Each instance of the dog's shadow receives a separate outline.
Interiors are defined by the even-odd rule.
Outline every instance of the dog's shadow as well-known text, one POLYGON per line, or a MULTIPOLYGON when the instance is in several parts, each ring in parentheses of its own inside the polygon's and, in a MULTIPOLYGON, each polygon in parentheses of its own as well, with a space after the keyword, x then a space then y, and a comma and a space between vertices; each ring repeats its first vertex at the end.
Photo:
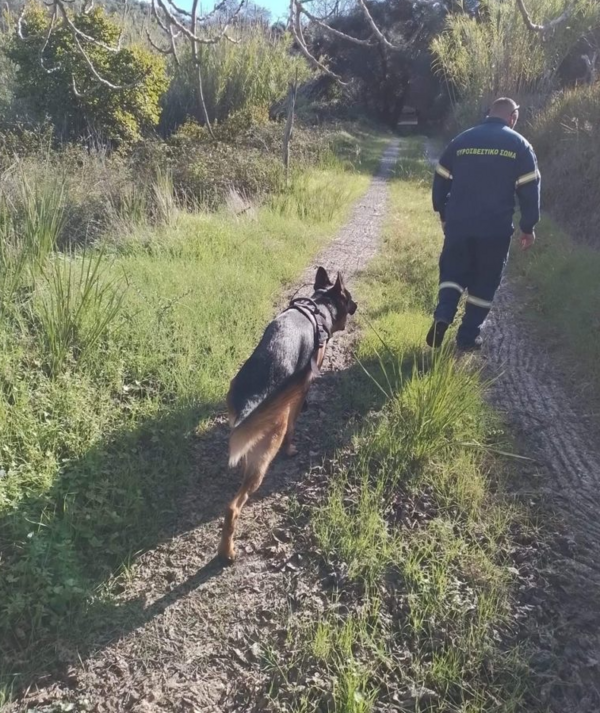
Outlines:
MULTIPOLYGON (((100 522, 86 522, 85 537, 78 540, 72 556, 79 577, 85 577, 90 590, 104 588, 128 559, 127 552, 136 552, 136 557, 184 535, 209 522, 214 526, 216 547, 224 509, 240 485, 240 473, 227 468, 228 429, 222 404, 214 403, 179 410, 142 423, 136 430, 107 439, 66 468, 49 493, 23 500, 17 509, 0 519, 0 528, 8 524, 8 519, 28 521, 55 503, 55 517, 66 516, 57 505, 66 493, 78 492, 70 502, 69 522, 79 525, 89 514, 89 498, 122 482, 130 502, 135 491, 139 509, 154 521, 150 536, 127 523, 128 512, 118 510, 124 502, 112 502, 114 517, 100 522), (208 414, 215 417, 213 425, 196 435, 193 427, 208 414), (114 552, 99 551, 97 542, 120 541, 114 552), (164 443, 160 438, 168 433, 179 442, 164 443), (83 478, 90 488, 81 487, 83 478), (175 476, 179 482, 167 482, 175 476)), ((41 621, 28 640, 19 635, 19 621, 15 621, 15 636, 0 643, 0 671, 6 676, 20 672, 14 680, 16 692, 60 674, 72 661, 84 660, 94 652, 119 640, 166 611, 168 607, 222 573, 223 567, 212 551, 200 554, 206 561, 192 576, 174 586, 148 606, 142 592, 129 599, 97 598, 94 603, 74 608, 57 603, 50 622, 41 621), (69 652, 62 662, 57 661, 56 650, 69 652)), ((370 384, 361 366, 355 363, 345 370, 325 372, 310 391, 307 410, 298 421, 300 456, 290 460, 278 455, 260 490, 253 497, 248 506, 277 492, 291 492, 310 467, 309 461, 317 462, 350 441, 361 425, 361 414, 380 408, 385 397, 370 384)), ((56 577, 67 576, 61 563, 48 562, 47 567, 57 566, 56 577)), ((366 365, 377 371, 377 364, 366 365)))

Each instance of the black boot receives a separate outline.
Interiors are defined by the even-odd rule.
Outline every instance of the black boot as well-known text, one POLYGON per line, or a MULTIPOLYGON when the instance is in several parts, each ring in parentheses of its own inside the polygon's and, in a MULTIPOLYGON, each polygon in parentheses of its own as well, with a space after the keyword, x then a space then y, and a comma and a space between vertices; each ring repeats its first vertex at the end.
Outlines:
POLYGON ((437 348, 441 346, 446 332, 449 326, 447 323, 440 321, 434 321, 427 335, 426 340, 427 345, 433 348, 437 348))
POLYGON ((461 342, 457 340, 457 349, 462 352, 476 352, 482 350, 482 341, 481 337, 477 337, 473 342, 461 342))

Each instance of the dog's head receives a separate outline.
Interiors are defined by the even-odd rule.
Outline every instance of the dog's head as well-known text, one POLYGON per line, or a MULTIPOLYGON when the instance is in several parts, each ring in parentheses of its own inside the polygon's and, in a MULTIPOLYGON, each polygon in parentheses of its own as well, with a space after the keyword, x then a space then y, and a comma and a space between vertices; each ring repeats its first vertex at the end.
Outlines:
POLYGON ((355 314, 357 307, 357 303, 353 301, 350 292, 344 285, 342 275, 338 273, 336 281, 332 282, 327 272, 323 267, 318 267, 314 285, 315 294, 314 299, 318 299, 318 295, 324 295, 332 302, 335 308, 333 331, 340 331, 345 329, 347 316, 355 314))

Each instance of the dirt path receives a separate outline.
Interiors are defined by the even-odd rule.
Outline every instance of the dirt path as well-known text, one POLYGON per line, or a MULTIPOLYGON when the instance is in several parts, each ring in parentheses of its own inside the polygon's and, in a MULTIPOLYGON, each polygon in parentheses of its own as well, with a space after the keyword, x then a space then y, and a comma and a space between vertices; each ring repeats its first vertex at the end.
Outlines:
POLYGON ((536 461, 530 469, 533 482, 531 492, 558 515, 557 533, 550 545, 541 575, 545 581, 545 595, 539 602, 542 628, 537 645, 541 649, 536 657, 541 674, 553 672, 540 693, 549 710, 558 713, 598 713, 600 709, 600 449, 594 427, 586 421, 581 404, 545 351, 543 346, 519 316, 519 300, 510 281, 505 281, 495 300, 495 305, 484 331, 486 361, 496 379, 491 391, 492 402, 504 415, 520 445, 520 452, 536 461))
MULTIPOLYGON (((238 487, 238 474, 226 471, 228 429, 223 415, 216 416, 212 429, 197 438, 197 471, 172 531, 165 534, 163 544, 141 556, 120 601, 113 630, 95 634, 94 644, 86 653, 57 645, 57 655, 65 671, 60 681, 50 677, 20 703, 15 710, 58 711, 191 711, 211 713, 248 709, 236 700, 240 691, 257 688, 264 682, 255 663, 257 648, 266 637, 265 631, 281 627, 288 604, 289 581, 295 570, 287 535, 281 526, 296 484, 318 463, 343 429, 343 418, 330 407, 336 398, 336 380, 351 361, 352 331, 335 337, 326 357, 323 376, 309 398, 309 410, 299 422, 297 442, 301 454, 292 461, 276 460, 261 490, 241 516, 238 543, 239 560, 233 567, 223 570, 212 559, 216 551, 224 506, 238 487)), ((332 271, 341 270, 349 285, 377 252, 387 199, 387 182, 399 151, 399 142, 392 142, 383 156, 380 169, 363 198, 357 204, 347 225, 315 262, 332 271)), ((297 287, 312 285, 315 267, 309 266, 297 287)))
MULTIPOLYGON (((553 713, 598 713, 600 709, 600 445, 596 426, 587 421, 585 411, 567 380, 548 355, 541 340, 521 317, 521 301, 510 279, 505 278, 483 331, 486 368, 493 379, 490 395, 493 405, 504 417, 519 445, 522 454, 532 459, 530 466, 519 467, 525 478, 524 486, 538 505, 557 514, 557 521, 544 530, 557 530, 549 545, 539 576, 543 583, 543 595, 534 594, 532 630, 533 643, 539 650, 533 660, 544 683, 539 693, 543 705, 553 713)), ((437 163, 438 145, 428 140, 425 153, 432 166, 437 163)))

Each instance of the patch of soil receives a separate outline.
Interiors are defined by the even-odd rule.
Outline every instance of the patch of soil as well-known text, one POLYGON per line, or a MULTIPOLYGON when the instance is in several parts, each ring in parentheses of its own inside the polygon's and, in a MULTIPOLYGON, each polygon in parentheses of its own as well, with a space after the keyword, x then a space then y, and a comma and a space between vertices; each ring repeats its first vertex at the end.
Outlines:
MULTIPOLYGON (((112 630, 94 634, 94 646, 83 651, 67 636, 55 646, 63 675, 44 678, 8 710, 113 712, 184 711, 215 713, 249 709, 237 695, 242 692, 265 690, 265 671, 258 663, 262 642, 283 632, 286 606, 292 601, 302 554, 293 551, 288 524, 290 505, 299 482, 322 463, 328 448, 341 442, 350 415, 340 412, 339 380, 350 367, 354 330, 335 336, 327 351, 322 377, 310 392, 308 412, 300 417, 297 433, 298 456, 293 460, 276 459, 261 489, 244 509, 238 527, 238 560, 232 568, 223 569, 214 561, 224 507, 239 486, 239 474, 226 467, 228 430, 225 414, 217 414, 210 430, 196 439, 196 471, 171 531, 163 536, 161 545, 139 557, 133 575, 121 596, 112 630)), ((333 273, 341 270, 349 286, 377 252, 386 208, 388 183, 400 146, 393 140, 384 154, 379 171, 364 197, 358 202, 347 225, 315 262, 333 273)), ((308 267, 297 287, 312 285, 316 267, 308 267)), ((261 711, 260 699, 253 703, 261 711)))
POLYGON ((539 651, 534 660, 542 682, 540 696, 542 704, 554 713, 597 713, 600 709, 600 517, 600 451, 595 424, 587 418, 584 406, 540 341, 519 315, 520 303, 513 286, 508 282, 501 287, 484 332, 486 365, 495 378, 490 393, 493 405, 502 413, 520 447, 519 452, 533 460, 527 472, 523 471, 524 481, 534 505, 540 504, 551 521, 542 522, 542 529, 550 533, 540 575, 544 583, 539 609, 538 627, 534 634, 539 651))

